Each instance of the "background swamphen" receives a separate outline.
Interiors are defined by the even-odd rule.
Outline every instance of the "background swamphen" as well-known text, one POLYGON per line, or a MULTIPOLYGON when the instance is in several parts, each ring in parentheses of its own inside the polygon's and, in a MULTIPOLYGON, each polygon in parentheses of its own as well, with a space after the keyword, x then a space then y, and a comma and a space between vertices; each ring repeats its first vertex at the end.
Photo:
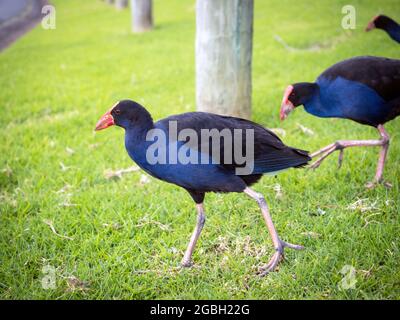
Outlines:
MULTIPOLYGON (((307 152, 286 146, 274 133, 253 122, 242 119, 208 113, 196 112, 182 114, 169 117, 154 123, 150 114, 144 107, 137 103, 129 100, 117 102, 99 121, 96 126, 96 130, 104 129, 114 124, 125 129, 125 146, 130 157, 144 170, 151 175, 161 180, 181 186, 189 192, 196 204, 198 216, 197 223, 182 261, 182 266, 190 266, 193 251, 205 221, 203 202, 206 192, 243 192, 258 202, 273 242, 276 252, 267 265, 261 268, 261 274, 265 274, 275 268, 283 254, 284 247, 299 249, 303 247, 284 242, 280 239, 273 224, 266 201, 262 195, 248 187, 257 182, 264 173, 270 173, 293 167, 300 167, 305 165, 311 160, 307 152), (160 129, 168 137, 174 122, 178 133, 186 129, 193 129, 200 138, 202 129, 216 129, 220 132, 226 128, 232 133, 235 129, 254 130, 254 169, 250 175, 236 175, 237 164, 228 163, 222 154, 233 151, 233 149, 223 150, 224 142, 219 145, 221 153, 220 164, 189 163, 185 164, 168 160, 166 164, 156 163, 146 155, 150 145, 154 143, 153 139, 146 136, 154 129, 160 129)), ((175 145, 181 147, 186 143, 170 137, 166 142, 168 151, 170 146, 175 145)), ((203 151, 199 144, 186 151, 193 151, 197 157, 202 157, 198 150, 203 151)), ((247 146, 244 136, 240 138, 243 150, 247 146)), ((210 150, 206 157, 211 158, 212 154, 210 150)))
POLYGON ((397 117, 400 113, 400 60, 367 56, 361 56, 342 61, 329 68, 320 75, 315 83, 298 83, 288 86, 284 94, 280 113, 280 117, 283 121, 296 106, 303 105, 307 112, 319 117, 332 117, 348 119, 378 128, 381 140, 354 140, 338 141, 312 154, 311 158, 323 154, 311 167, 316 168, 328 156, 336 150, 340 150, 339 166, 342 160, 344 148, 359 146, 381 146, 381 150, 376 173, 374 181, 366 185, 371 188, 377 183, 382 181, 382 175, 389 144, 389 137, 384 128, 385 123, 397 117))
POLYGON ((367 24, 366 31, 369 31, 375 29, 381 29, 387 32, 390 37, 397 42, 400 43, 400 26, 397 22, 390 18, 384 15, 379 15, 375 17, 367 24))

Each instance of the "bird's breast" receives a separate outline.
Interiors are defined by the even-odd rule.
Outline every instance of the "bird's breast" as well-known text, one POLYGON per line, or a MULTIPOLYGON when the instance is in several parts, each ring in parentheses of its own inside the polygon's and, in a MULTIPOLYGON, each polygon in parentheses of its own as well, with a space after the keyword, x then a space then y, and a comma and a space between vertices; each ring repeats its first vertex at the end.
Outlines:
POLYGON ((307 105, 305 107, 308 112, 317 116, 324 117, 335 117, 352 119, 358 121, 363 122, 367 119, 380 117, 384 110, 385 101, 372 89, 366 85, 355 81, 351 81, 340 77, 338 77, 332 81, 323 78, 318 80, 320 89, 320 92, 318 98, 313 100, 307 105))

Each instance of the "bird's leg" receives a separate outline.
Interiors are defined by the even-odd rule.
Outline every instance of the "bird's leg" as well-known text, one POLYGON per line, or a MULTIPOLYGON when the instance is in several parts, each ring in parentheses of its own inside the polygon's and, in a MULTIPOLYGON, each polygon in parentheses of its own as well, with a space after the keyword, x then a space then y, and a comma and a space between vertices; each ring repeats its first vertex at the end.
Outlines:
POLYGON ((276 230, 269 212, 268 206, 262 194, 260 194, 247 187, 243 190, 247 195, 256 200, 261 210, 264 219, 270 234, 274 247, 276 251, 270 260, 265 266, 261 267, 260 275, 263 276, 274 270, 282 258, 284 253, 284 248, 286 247, 298 250, 305 248, 303 246, 291 244, 281 240, 276 230))
MULTIPOLYGON (((388 151, 390 138, 383 126, 384 125, 379 125, 378 128, 381 138, 382 144, 381 148, 375 176, 374 180, 371 182, 367 183, 367 188, 372 188, 377 184, 381 182, 382 182, 382 177, 385 163, 387 154, 388 151)), ((385 183, 385 186, 390 187, 391 187, 391 183, 385 183)))
POLYGON ((344 153, 344 149, 342 149, 339 151, 338 164, 338 168, 340 168, 342 164, 343 160, 344 153))
POLYGON ((335 143, 333 143, 329 145, 311 154, 310 155, 311 158, 313 158, 330 150, 335 147, 335 143))
POLYGON ((183 258, 181 262, 181 266, 184 267, 190 267, 192 264, 192 255, 198 239, 204 226, 205 220, 204 208, 202 203, 198 204, 196 204, 197 211, 198 213, 197 218, 197 222, 189 243, 183 258))
POLYGON ((310 165, 310 168, 315 169, 319 167, 323 160, 335 151, 340 149, 339 160, 339 166, 341 165, 343 158, 343 152, 345 148, 363 146, 382 146, 381 154, 375 179, 375 181, 381 180, 384 162, 386 157, 388 146, 389 138, 387 134, 382 125, 379 125, 378 128, 381 136, 381 140, 340 140, 323 148, 320 150, 315 152, 310 155, 313 158, 317 156, 323 154, 315 162, 310 165))
MULTIPOLYGON (((326 158, 335 151, 339 149, 343 153, 343 149, 351 147, 368 146, 382 146, 383 144, 382 140, 340 140, 332 144, 330 148, 319 158, 313 163, 310 166, 311 169, 315 169, 319 167, 323 160, 326 158)), ((342 154, 339 159, 340 164, 343 157, 343 154, 342 154)), ((317 152, 313 154, 311 156, 312 158, 314 154, 317 154, 317 152)))

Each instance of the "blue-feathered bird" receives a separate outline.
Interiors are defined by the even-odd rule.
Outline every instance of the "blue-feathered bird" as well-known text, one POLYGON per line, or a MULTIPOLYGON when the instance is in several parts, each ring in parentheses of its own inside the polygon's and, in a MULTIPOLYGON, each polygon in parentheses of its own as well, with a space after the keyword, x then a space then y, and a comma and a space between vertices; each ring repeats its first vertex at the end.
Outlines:
POLYGON ((130 157, 145 171, 154 177, 179 186, 187 190, 195 202, 197 209, 197 223, 182 261, 182 266, 191 266, 193 251, 205 221, 203 202, 206 192, 244 192, 258 203, 271 236, 276 252, 267 265, 262 267, 261 274, 265 274, 274 269, 282 257, 284 248, 300 249, 303 247, 285 242, 279 238, 271 219, 266 201, 262 195, 252 190, 250 186, 258 181, 264 173, 272 173, 293 167, 302 167, 311 159, 306 151, 286 146, 273 132, 253 122, 243 119, 207 113, 197 112, 186 113, 169 117, 154 123, 150 114, 144 107, 137 103, 129 100, 123 100, 114 105, 97 123, 96 130, 102 130, 114 124, 125 129, 125 147, 130 157), (236 145, 226 146, 224 142, 216 146, 221 157, 215 161, 193 161, 183 163, 178 159, 169 157, 170 153, 177 153, 191 154, 191 159, 204 159, 214 160, 213 148, 203 149, 204 144, 210 142, 208 138, 204 141, 194 139, 195 143, 190 143, 189 139, 177 139, 175 131, 184 138, 195 135, 200 138, 203 130, 217 130, 217 132, 234 135, 237 130, 253 132, 253 140, 249 142, 244 134, 239 136, 239 141, 233 140, 236 145), (239 147, 240 151, 246 150, 251 142, 253 146, 253 170, 248 174, 238 173, 236 169, 243 168, 243 163, 239 164, 234 156, 235 146, 239 147), (163 139, 159 132, 166 134, 166 148, 154 154, 168 160, 164 163, 155 161, 152 156, 155 142, 161 143, 163 139), (155 139, 156 131, 159 136, 155 139))
POLYGON ((378 15, 373 18, 368 24, 366 28, 366 31, 370 31, 374 29, 380 29, 386 31, 389 36, 395 41, 399 43, 400 43, 400 25, 395 21, 387 16, 383 15, 378 15))
POLYGON ((349 147, 362 146, 380 146, 381 149, 376 174, 373 182, 366 184, 369 188, 382 181, 382 175, 389 144, 389 136, 385 130, 384 124, 400 115, 400 60, 390 59, 381 57, 361 56, 342 61, 329 68, 320 75, 314 83, 303 82, 288 86, 284 94, 279 116, 283 121, 295 107, 302 105, 308 113, 320 117, 330 117, 348 119, 377 128, 380 135, 380 140, 348 140, 338 141, 312 154, 311 157, 322 155, 311 167, 316 169, 325 158, 336 150, 340 150, 339 164, 341 164, 344 149, 349 147))

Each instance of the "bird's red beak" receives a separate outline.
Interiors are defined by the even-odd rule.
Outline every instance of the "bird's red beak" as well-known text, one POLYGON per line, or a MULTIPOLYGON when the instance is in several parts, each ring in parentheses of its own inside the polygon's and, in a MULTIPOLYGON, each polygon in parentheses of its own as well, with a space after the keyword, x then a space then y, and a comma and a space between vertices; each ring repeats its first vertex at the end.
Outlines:
POLYGON ((105 129, 115 124, 113 116, 111 114, 111 109, 103 115, 97 123, 95 129, 95 131, 97 131, 105 129))
POLYGON ((283 97, 280 112, 280 120, 283 121, 294 108, 294 106, 292 102, 288 100, 291 93, 293 90, 293 86, 291 85, 289 85, 286 89, 283 97))
POLYGON ((376 28, 375 24, 375 20, 377 17, 377 16, 373 18, 368 24, 365 30, 366 32, 371 31, 371 30, 376 28))

